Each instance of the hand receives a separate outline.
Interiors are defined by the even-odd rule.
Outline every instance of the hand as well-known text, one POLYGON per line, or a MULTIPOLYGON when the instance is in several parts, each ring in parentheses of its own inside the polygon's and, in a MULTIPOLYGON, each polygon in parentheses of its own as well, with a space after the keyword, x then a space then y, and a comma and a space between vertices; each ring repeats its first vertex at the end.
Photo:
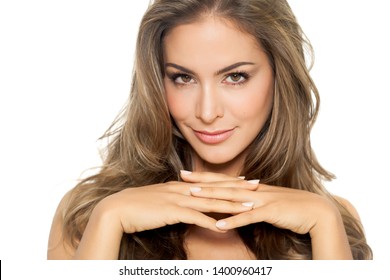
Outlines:
MULTIPOLYGON (((244 212, 253 208, 244 203, 218 199, 197 197, 191 195, 191 189, 196 191, 199 185, 187 182, 169 182, 166 183, 134 188, 129 188, 109 196, 101 201, 96 208, 99 213, 109 213, 111 219, 117 220, 122 228, 123 232, 130 233, 152 229, 178 223, 183 223, 192 224, 218 232, 223 231, 216 227, 216 220, 203 213, 228 213, 235 214, 244 212)), ((197 173, 197 181, 202 182, 220 180, 220 182, 210 183, 202 183, 202 186, 216 186, 220 188, 226 188, 233 185, 238 188, 249 189, 256 186, 240 179, 213 173, 205 173, 201 174, 197 173)))
POLYGON ((253 209, 240 213, 238 213, 217 222, 217 227, 222 230, 227 230, 259 222, 266 222, 272 224, 277 227, 291 230, 299 234, 312 233, 316 226, 324 224, 334 216, 340 216, 337 208, 331 201, 324 197, 307 191, 258 184, 253 185, 252 189, 235 186, 240 181, 230 181, 230 188, 221 188, 219 184, 214 183, 213 185, 202 184, 202 182, 208 181, 227 180, 223 175, 194 173, 185 176, 184 180, 194 182, 199 181, 201 188, 192 189, 192 195, 197 197, 241 203, 246 203, 246 206, 253 202, 253 209))
MULTIPOLYGON (((252 203, 253 209, 243 212, 234 214, 230 217, 218 221, 216 225, 221 230, 228 230, 254 223, 261 222, 266 222, 280 228, 287 229, 300 234, 310 233, 312 248, 312 255, 313 259, 352 259, 352 253, 344 227, 340 212, 333 202, 324 196, 306 191, 281 187, 270 186, 262 184, 256 184, 251 188, 243 188, 238 186, 238 181, 229 181, 230 187, 226 188, 218 187, 217 180, 224 180, 224 176, 200 174, 195 173, 186 175, 185 180, 195 183, 199 179, 199 187, 191 191, 193 196, 218 200, 224 200, 238 203, 244 201, 248 205, 252 203), (202 183, 205 181, 214 181, 214 183, 209 185, 202 183)), ((257 183, 253 179, 252 183, 257 183)))

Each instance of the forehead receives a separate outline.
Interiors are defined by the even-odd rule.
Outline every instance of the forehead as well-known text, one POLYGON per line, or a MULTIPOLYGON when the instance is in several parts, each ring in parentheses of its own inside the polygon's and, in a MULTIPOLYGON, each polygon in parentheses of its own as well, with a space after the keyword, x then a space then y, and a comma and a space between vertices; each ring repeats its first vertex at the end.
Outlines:
POLYGON ((262 52, 262 48, 253 36, 236 27, 231 21, 212 16, 208 16, 200 19, 192 23, 179 25, 170 30, 165 37, 163 42, 164 54, 164 58, 165 62, 172 62, 179 63, 186 65, 203 62, 207 59, 207 63, 225 64, 231 61, 244 60, 255 60, 259 58, 259 52, 262 52))

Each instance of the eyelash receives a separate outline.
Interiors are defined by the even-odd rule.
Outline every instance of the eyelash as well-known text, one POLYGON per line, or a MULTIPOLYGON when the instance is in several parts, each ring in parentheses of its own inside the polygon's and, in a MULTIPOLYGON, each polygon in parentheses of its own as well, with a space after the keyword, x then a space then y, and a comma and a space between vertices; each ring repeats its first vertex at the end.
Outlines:
MULTIPOLYGON (((230 77, 230 78, 234 75, 239 75, 245 80, 238 82, 228 82, 229 85, 238 86, 245 84, 250 78, 250 76, 247 72, 243 71, 236 71, 238 72, 234 72, 227 74, 223 80, 224 81, 230 77)), ((187 77, 193 79, 195 79, 190 75, 185 73, 177 72, 178 73, 169 74, 168 76, 173 83, 178 86, 185 86, 189 84, 190 84, 190 82, 186 83, 180 83, 176 82, 177 79, 181 77, 187 77)))

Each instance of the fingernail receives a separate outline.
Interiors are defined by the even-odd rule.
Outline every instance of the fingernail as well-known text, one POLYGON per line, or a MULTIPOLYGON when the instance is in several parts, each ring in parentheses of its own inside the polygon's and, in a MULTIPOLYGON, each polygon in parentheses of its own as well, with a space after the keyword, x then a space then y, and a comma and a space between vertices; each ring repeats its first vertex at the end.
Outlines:
POLYGON ((180 173, 183 175, 188 175, 192 173, 191 171, 184 170, 180 170, 180 173))
POLYGON ((237 178, 241 179, 245 179, 245 176, 240 176, 237 178))
POLYGON ((254 202, 246 202, 242 203, 243 206, 252 208, 254 206, 254 202))
POLYGON ((258 179, 254 179, 256 180, 248 180, 247 182, 251 184, 255 185, 259 184, 260 180, 258 179))
POLYGON ((190 187, 190 191, 193 193, 196 193, 201 191, 201 187, 190 187))
POLYGON ((221 220, 219 220, 218 222, 217 220, 216 227, 220 228, 224 228, 225 227, 227 223, 225 221, 221 220))

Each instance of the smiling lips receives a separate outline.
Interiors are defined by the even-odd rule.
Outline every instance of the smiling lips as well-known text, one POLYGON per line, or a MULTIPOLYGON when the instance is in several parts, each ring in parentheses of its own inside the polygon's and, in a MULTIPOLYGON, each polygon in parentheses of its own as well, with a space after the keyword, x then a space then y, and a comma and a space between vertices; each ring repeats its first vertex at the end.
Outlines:
POLYGON ((206 144, 218 144, 228 139, 234 132, 234 127, 233 129, 225 130, 220 130, 212 132, 205 131, 201 131, 193 130, 198 139, 202 142, 206 144))

